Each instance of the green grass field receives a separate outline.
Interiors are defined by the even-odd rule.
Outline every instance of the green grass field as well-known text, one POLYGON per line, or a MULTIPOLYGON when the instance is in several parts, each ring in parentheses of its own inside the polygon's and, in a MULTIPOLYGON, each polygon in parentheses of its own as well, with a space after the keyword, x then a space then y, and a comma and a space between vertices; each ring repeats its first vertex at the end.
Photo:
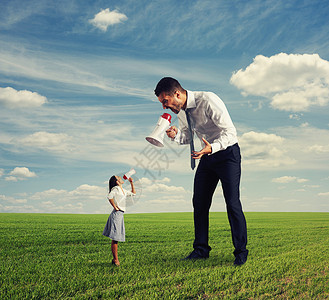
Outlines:
POLYGON ((112 267, 109 240, 101 235, 108 215, 21 214, 0 214, 0 268, 1 282, 0 299, 94 299, 98 298, 113 299, 281 299, 329 299, 329 213, 246 213, 249 239, 248 247, 250 254, 247 263, 240 267, 233 267, 234 257, 232 253, 233 249, 226 213, 210 213, 210 244, 213 248, 209 259, 200 261, 181 261, 192 250, 193 234, 192 213, 166 213, 164 214, 125 214, 126 234, 126 243, 119 243, 120 267, 112 267))

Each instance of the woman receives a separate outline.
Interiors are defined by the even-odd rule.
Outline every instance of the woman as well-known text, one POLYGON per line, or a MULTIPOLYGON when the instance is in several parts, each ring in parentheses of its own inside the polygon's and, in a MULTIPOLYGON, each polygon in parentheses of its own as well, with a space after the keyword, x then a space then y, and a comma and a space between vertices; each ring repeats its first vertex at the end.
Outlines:
POLYGON ((123 179, 119 176, 114 176, 110 177, 109 184, 109 190, 108 199, 110 203, 114 208, 110 215, 103 231, 103 235, 108 237, 112 240, 111 245, 111 249, 113 256, 112 264, 119 266, 120 264, 118 257, 118 242, 125 242, 125 232, 124 219, 123 215, 126 208, 126 203, 127 197, 131 197, 136 194, 135 189, 132 178, 127 179, 131 185, 131 192, 124 189, 121 185, 124 183, 123 179))

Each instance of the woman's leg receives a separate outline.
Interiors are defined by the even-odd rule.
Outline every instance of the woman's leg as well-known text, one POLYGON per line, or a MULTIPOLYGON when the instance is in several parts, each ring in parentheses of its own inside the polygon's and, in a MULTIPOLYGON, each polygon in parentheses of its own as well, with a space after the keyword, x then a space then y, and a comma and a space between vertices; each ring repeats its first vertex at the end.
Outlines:
POLYGON ((118 258, 118 242, 114 240, 112 240, 111 245, 111 249, 113 257, 113 261, 112 259, 113 264, 118 265, 120 265, 118 258))

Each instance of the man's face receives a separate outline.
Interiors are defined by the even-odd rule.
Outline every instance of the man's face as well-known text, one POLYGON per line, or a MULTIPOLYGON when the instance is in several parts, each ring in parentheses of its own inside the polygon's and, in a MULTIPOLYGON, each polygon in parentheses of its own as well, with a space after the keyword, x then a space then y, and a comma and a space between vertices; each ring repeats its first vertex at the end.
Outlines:
POLYGON ((165 93, 166 92, 161 93, 158 98, 158 100, 162 103, 163 107, 163 109, 170 109, 176 114, 178 114, 182 107, 182 104, 180 100, 180 94, 177 90, 177 92, 175 92, 173 96, 165 93))

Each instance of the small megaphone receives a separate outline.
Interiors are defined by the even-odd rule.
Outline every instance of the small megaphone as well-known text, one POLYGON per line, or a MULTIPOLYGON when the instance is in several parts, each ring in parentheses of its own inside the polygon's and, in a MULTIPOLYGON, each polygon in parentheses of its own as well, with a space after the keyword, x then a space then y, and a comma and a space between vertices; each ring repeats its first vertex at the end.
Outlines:
POLYGON ((123 179, 126 180, 130 178, 130 177, 136 173, 136 171, 132 168, 131 170, 124 174, 123 179))
POLYGON ((167 113, 164 113, 159 119, 157 124, 150 136, 146 137, 146 140, 152 144, 158 147, 164 147, 163 143, 164 135, 166 131, 169 127, 171 122, 171 115, 167 113))

